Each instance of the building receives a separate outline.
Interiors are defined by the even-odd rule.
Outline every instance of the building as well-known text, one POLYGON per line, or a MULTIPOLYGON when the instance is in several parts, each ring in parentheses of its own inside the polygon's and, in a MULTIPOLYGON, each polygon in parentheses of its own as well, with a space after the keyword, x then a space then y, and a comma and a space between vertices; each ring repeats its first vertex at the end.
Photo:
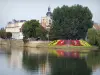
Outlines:
POLYGON ((15 18, 12 22, 8 22, 8 23, 5 29, 6 29, 6 32, 11 32, 12 34, 12 38, 17 39, 23 39, 23 35, 21 30, 22 26, 24 23, 25 22, 27 21, 25 20, 15 20, 15 18))
POLYGON ((93 28, 97 30, 100 30, 100 25, 96 23, 94 23, 93 28))
POLYGON ((41 18, 41 24, 44 29, 47 29, 51 27, 52 21, 52 15, 50 5, 48 8, 48 13, 47 11, 46 16, 41 18))

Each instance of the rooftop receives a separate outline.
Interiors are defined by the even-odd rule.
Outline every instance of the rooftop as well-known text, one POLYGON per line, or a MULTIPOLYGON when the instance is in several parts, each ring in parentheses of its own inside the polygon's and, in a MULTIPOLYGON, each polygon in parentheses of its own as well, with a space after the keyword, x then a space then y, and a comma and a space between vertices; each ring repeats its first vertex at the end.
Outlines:
POLYGON ((94 23, 93 28, 97 30, 100 30, 100 24, 94 23))
POLYGON ((10 24, 22 22, 26 22, 26 20, 16 20, 14 19, 11 21, 7 23, 10 24))

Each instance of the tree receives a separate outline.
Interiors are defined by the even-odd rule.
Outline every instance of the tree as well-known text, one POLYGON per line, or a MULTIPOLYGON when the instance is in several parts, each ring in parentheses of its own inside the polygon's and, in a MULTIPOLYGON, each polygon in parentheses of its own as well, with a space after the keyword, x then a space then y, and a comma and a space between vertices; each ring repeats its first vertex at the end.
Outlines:
POLYGON ((91 28, 89 29, 88 30, 88 42, 92 45, 96 45, 96 41, 97 31, 95 29, 91 28))
POLYGON ((0 31, 0 36, 2 39, 6 39, 6 38, 10 39, 12 37, 12 33, 10 32, 6 32, 4 28, 1 28, 0 31))
POLYGON ((37 20, 32 20, 25 22, 22 28, 22 30, 24 37, 29 38, 36 37, 36 28, 39 27, 40 24, 39 23, 37 20))
POLYGON ((100 30, 96 30, 92 28, 88 29, 88 41, 91 45, 95 45, 99 47, 100 49, 100 30))
POLYGON ((9 40, 12 36, 12 33, 10 32, 6 32, 6 36, 9 40))
POLYGON ((6 38, 6 33, 4 28, 1 28, 0 31, 0 37, 4 39, 6 38))
POLYGON ((95 31, 97 32, 96 35, 96 45, 99 46, 100 49, 100 30, 95 31))
POLYGON ((85 38, 88 28, 91 28, 93 26, 92 15, 91 11, 87 8, 89 7, 84 7, 80 5, 75 5, 70 7, 63 5, 60 9, 60 7, 55 8, 53 12, 53 22, 52 27, 50 31, 51 31, 50 34, 50 38, 53 39, 53 37, 57 39, 85 39, 85 38))
POLYGON ((40 24, 39 21, 35 20, 31 20, 26 22, 25 22, 22 27, 22 31, 24 36, 24 38, 37 38, 46 39, 45 35, 46 37, 46 30, 43 29, 40 24))
POLYGON ((36 28, 36 36, 42 39, 43 40, 47 40, 46 33, 47 35, 47 30, 45 30, 42 26, 38 26, 40 27, 36 28))

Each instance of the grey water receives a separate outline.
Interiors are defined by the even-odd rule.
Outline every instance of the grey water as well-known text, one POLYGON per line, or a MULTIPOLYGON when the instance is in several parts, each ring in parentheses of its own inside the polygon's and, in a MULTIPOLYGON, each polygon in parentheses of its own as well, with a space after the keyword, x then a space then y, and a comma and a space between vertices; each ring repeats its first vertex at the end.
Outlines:
POLYGON ((0 47, 0 75, 100 75, 100 52, 98 51, 86 51, 86 50, 82 52, 80 51, 81 52, 76 51, 58 50, 47 50, 40 48, 42 49, 28 48, 12 48, 0 47))

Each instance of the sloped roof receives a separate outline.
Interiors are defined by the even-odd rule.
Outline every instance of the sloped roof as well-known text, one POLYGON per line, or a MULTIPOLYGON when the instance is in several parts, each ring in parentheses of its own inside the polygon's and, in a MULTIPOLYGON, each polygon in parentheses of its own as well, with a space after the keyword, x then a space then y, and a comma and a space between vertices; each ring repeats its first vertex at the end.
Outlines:
POLYGON ((99 30, 100 30, 100 25, 98 24, 94 24, 93 27, 94 29, 99 30))

